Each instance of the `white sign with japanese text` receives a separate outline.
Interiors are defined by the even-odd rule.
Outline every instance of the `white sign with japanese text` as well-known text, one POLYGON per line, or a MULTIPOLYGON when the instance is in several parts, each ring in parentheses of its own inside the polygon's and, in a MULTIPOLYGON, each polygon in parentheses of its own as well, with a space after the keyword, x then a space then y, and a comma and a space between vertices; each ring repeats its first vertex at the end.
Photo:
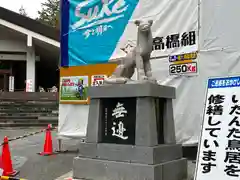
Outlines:
POLYGON ((26 92, 33 92, 33 84, 31 79, 27 79, 29 80, 26 80, 26 92))
POLYGON ((104 79, 108 76, 104 75, 92 75, 91 80, 91 86, 99 86, 103 85, 104 81, 104 79))
POLYGON ((196 170, 195 176, 195 180, 229 180, 240 179, 240 76, 233 77, 213 78, 208 80, 208 87, 207 94, 203 119, 203 123, 199 146, 196 170))

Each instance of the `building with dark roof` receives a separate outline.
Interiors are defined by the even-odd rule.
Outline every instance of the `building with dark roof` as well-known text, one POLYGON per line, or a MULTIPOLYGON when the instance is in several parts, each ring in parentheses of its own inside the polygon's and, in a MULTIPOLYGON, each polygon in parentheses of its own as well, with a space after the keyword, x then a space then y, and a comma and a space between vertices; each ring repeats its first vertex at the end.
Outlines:
POLYGON ((41 23, 37 21, 1 7, 0 8, 0 90, 9 91, 13 91, 24 90, 26 87, 26 81, 28 85, 27 91, 36 91, 39 86, 46 88, 50 88, 57 85, 58 87, 59 77, 58 69, 60 54, 60 34, 58 30, 54 28, 41 23))

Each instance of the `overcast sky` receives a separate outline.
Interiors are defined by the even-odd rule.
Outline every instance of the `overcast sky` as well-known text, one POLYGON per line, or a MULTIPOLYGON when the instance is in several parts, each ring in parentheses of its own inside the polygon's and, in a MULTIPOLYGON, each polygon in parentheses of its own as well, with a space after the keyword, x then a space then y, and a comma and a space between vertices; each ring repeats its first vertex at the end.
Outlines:
POLYGON ((37 16, 37 12, 40 8, 41 7, 41 3, 45 1, 46 0, 0 0, 0 6, 16 12, 18 12, 21 6, 21 5, 25 8, 28 15, 29 16, 32 18, 36 18, 37 16))

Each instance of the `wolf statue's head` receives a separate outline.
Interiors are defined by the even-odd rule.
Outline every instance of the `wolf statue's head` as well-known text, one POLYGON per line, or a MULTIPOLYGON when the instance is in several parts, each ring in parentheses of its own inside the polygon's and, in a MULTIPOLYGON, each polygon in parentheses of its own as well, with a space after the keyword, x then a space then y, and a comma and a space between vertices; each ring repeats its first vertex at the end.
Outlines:
POLYGON ((138 29, 137 36, 137 46, 140 47, 141 51, 141 55, 147 55, 151 54, 152 51, 153 41, 152 33, 151 28, 153 24, 153 20, 137 20, 134 22, 138 29))
POLYGON ((153 23, 153 20, 149 20, 145 21, 141 20, 137 20, 133 23, 137 24, 135 25, 139 27, 137 28, 142 32, 147 32, 151 31, 151 27, 153 23))

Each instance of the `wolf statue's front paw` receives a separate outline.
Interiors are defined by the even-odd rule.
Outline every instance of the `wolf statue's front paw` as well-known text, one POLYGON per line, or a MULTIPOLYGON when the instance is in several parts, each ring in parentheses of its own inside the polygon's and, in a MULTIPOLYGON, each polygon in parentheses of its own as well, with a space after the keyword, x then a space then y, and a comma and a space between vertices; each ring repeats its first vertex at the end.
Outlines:
POLYGON ((146 76, 140 76, 140 81, 144 81, 148 80, 148 77, 146 76))
POLYGON ((150 78, 149 76, 148 81, 152 83, 157 84, 157 80, 155 78, 151 77, 150 78))
POLYGON ((124 77, 120 77, 112 76, 108 78, 107 77, 104 81, 104 84, 125 84, 126 83, 128 79, 124 77))
POLYGON ((157 80, 156 79, 152 77, 143 76, 141 77, 140 78, 139 82, 142 83, 150 83, 157 84, 157 80))

